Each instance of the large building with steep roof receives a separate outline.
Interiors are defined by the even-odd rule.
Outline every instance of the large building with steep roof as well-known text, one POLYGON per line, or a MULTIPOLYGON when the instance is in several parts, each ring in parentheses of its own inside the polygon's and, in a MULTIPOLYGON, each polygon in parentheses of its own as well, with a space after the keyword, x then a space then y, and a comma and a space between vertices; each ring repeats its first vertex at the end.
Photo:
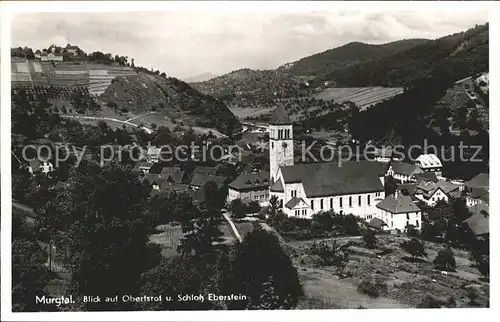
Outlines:
POLYGON ((293 141, 293 126, 284 108, 277 108, 270 123, 269 139, 270 149, 270 195, 278 198, 280 207, 286 215, 303 218, 311 218, 316 212, 333 210, 337 213, 353 214, 369 220, 376 214, 376 204, 384 198, 384 188, 383 181, 386 165, 376 162, 365 161, 353 162, 345 162, 340 165, 336 162, 304 164, 294 164, 293 141))

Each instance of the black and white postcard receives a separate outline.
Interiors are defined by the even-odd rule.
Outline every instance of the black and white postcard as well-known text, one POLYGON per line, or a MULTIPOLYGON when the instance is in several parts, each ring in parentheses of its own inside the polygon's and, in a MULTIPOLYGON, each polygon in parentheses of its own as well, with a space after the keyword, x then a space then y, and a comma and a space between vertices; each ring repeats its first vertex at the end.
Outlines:
POLYGON ((491 2, 189 2, 37 2, 29 3, 2 3, 1 177, 2 181, 2 317, 11 320, 229 320, 381 319, 445 319, 448 314, 457 318, 474 308, 479 316, 491 314, 490 265, 490 204, 498 210, 490 185, 490 127, 495 131, 490 109, 490 32, 500 13, 491 2))

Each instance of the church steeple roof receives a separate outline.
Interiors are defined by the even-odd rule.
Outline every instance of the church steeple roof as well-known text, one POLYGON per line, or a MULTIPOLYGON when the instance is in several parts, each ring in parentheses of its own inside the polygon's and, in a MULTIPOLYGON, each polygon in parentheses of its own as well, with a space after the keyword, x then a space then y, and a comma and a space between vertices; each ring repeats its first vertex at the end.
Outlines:
POLYGON ((270 124, 280 125, 291 124, 292 124, 292 122, 288 115, 288 114, 285 109, 284 106, 280 106, 274 110, 273 115, 271 119, 270 124))

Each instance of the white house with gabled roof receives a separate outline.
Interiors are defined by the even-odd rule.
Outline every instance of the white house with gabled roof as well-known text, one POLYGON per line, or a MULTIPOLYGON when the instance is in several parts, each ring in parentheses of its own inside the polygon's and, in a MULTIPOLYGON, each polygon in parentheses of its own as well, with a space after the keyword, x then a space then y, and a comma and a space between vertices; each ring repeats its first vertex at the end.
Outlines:
POLYGON ((433 154, 422 154, 416 159, 415 164, 416 165, 420 167, 424 172, 435 172, 439 178, 442 174, 442 169, 443 167, 441 162, 437 156, 433 154))

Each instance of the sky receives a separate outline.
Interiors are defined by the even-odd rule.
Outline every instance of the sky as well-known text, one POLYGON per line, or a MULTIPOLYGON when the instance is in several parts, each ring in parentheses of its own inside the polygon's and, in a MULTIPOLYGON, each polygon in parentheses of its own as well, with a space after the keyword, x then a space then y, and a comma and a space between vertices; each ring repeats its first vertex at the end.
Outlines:
POLYGON ((433 39, 465 30, 488 21, 487 10, 471 10, 466 12, 438 11, 430 8, 423 11, 352 11, 268 12, 255 13, 233 12, 169 12, 133 13, 129 12, 109 13, 31 13, 15 14, 12 18, 12 46, 26 46, 36 49, 46 48, 52 44, 66 45, 68 37, 71 44, 78 45, 86 52, 100 51, 134 58, 136 65, 154 69, 182 79, 208 72, 220 75, 242 68, 263 69, 272 69, 301 58, 355 41, 376 44, 411 38, 426 38, 433 39))

